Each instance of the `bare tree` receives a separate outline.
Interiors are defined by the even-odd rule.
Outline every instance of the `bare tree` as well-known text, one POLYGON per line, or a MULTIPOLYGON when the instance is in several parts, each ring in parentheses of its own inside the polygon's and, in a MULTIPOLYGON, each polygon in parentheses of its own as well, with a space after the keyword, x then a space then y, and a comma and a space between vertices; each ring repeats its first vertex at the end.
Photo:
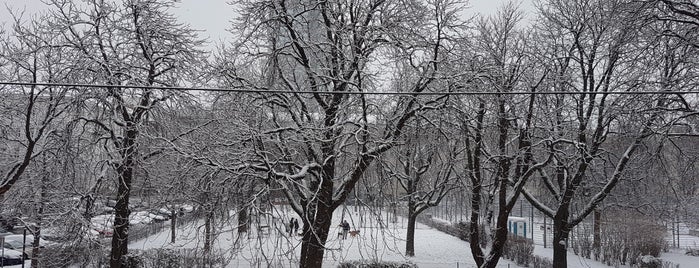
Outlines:
POLYGON ((188 71, 198 63, 200 53, 195 49, 201 43, 193 31, 180 23, 167 11, 174 3, 170 1, 138 0, 118 2, 109 2, 96 0, 81 4, 71 1, 55 0, 50 2, 50 20, 56 32, 61 33, 62 46, 70 48, 76 53, 84 71, 80 77, 76 77, 72 82, 106 84, 106 88, 91 88, 83 89, 87 114, 80 118, 85 122, 97 126, 103 136, 99 138, 110 157, 110 162, 117 176, 117 186, 114 229, 110 267, 122 267, 125 256, 128 252, 129 206, 130 192, 139 158, 139 142, 142 126, 148 123, 150 111, 164 101, 173 99, 175 92, 134 88, 130 86, 176 86, 183 82, 188 71))
POLYGON ((555 267, 566 267, 567 246, 571 229, 582 222, 609 194, 622 178, 630 161, 639 147, 666 120, 663 112, 674 104, 677 99, 666 95, 642 95, 630 97, 605 94, 609 92, 645 90, 654 91, 670 90, 674 87, 667 83, 670 73, 646 69, 653 65, 643 61, 644 46, 649 44, 637 34, 639 27, 647 24, 647 4, 625 1, 550 1, 541 8, 543 26, 539 29, 542 37, 548 38, 550 45, 541 54, 550 57, 547 61, 552 74, 545 83, 553 90, 564 92, 582 92, 578 95, 553 96, 549 102, 553 135, 562 142, 555 146, 556 155, 550 167, 538 171, 544 189, 554 199, 549 203, 543 202, 530 190, 524 192, 526 198, 545 215, 553 219, 554 233, 553 245, 554 251, 553 262, 555 267), (610 153, 616 152, 609 147, 612 140, 626 144, 611 157, 610 153), (610 165, 608 172, 594 172, 606 165, 610 165), (592 184, 594 176, 601 179, 592 184), (597 187, 582 187, 596 183, 597 187), (645 74, 652 73, 650 80, 645 74))
POLYGON ((405 143, 391 153, 385 155, 379 163, 388 174, 389 178, 398 182, 402 195, 397 201, 407 201, 407 216, 408 220, 405 255, 410 256, 415 256, 415 229, 418 216, 429 208, 437 206, 450 191, 456 188, 459 169, 456 165, 458 150, 457 140, 451 139, 448 134, 443 131, 443 125, 438 122, 433 122, 429 119, 420 119, 420 115, 415 118, 405 134, 405 143))
POLYGON ((408 83, 396 84, 396 90, 419 93, 430 89, 440 76, 438 71, 443 63, 451 22, 455 17, 450 3, 432 2, 427 6, 415 1, 394 2, 378 0, 366 2, 253 1, 246 3, 238 33, 243 41, 236 45, 238 60, 247 58, 247 62, 234 62, 233 66, 259 66, 258 78, 245 76, 238 69, 231 69, 225 74, 239 87, 258 89, 279 89, 310 94, 265 94, 259 97, 267 119, 264 125, 251 140, 256 149, 251 168, 266 172, 265 181, 279 185, 294 211, 301 216, 303 227, 301 267, 321 267, 325 244, 331 224, 333 211, 342 204, 375 158, 395 146, 407 123, 418 111, 431 109, 440 104, 440 98, 428 98, 406 97, 388 102, 389 106, 376 106, 384 98, 361 95, 325 94, 321 92, 363 92, 376 89, 370 65, 378 63, 375 57, 382 48, 399 47, 412 49, 412 63, 419 72, 408 83))
MULTIPOLYGON (((2 111, 2 145, 3 149, 2 162, 3 170, 6 170, 0 182, 0 197, 10 190, 15 183, 20 180, 33 160, 45 150, 44 144, 48 136, 59 127, 60 122, 68 117, 75 101, 70 90, 64 87, 30 85, 28 86, 4 86, 1 93, 4 100, 1 107, 2 111)), ((78 68, 68 61, 72 53, 60 47, 56 40, 59 36, 48 29, 49 25, 36 21, 25 22, 20 18, 16 18, 12 28, 11 36, 4 36, 0 42, 1 49, 0 60, 6 64, 1 68, 8 80, 23 83, 40 83, 65 81, 72 78, 78 68)))
POLYGON ((547 165, 551 159, 551 145, 556 142, 544 133, 536 133, 543 111, 536 109, 538 98, 534 95, 511 96, 506 94, 515 91, 536 92, 541 90, 541 81, 547 72, 539 70, 533 59, 528 53, 529 46, 527 33, 516 26, 522 17, 515 4, 509 4, 500 9, 496 15, 482 19, 478 25, 478 33, 477 40, 472 51, 478 55, 476 64, 480 65, 481 79, 466 81, 465 86, 485 92, 503 93, 490 96, 481 96, 469 99, 465 98, 458 99, 453 105, 460 115, 461 130, 464 141, 465 166, 471 192, 471 211, 469 225, 469 240, 472 255, 478 267, 496 267, 507 239, 508 232, 507 225, 508 217, 526 184, 536 171, 547 165))
POLYGON ((696 33, 699 28, 699 6, 696 2, 689 0, 653 0, 652 2, 657 4, 658 9, 655 15, 660 21, 665 21, 680 25, 681 27, 664 28, 659 34, 677 38, 694 47, 699 47, 699 41, 697 41, 697 35, 696 33))

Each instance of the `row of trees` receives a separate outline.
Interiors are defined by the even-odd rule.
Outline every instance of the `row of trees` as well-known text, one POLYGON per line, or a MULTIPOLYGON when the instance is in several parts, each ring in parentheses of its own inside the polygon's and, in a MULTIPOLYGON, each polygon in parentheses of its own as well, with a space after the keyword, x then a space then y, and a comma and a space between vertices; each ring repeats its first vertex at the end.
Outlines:
MULTIPOLYGON (((492 16, 464 19, 465 3, 457 0, 404 1, 245 1, 238 4, 240 16, 231 29, 235 42, 210 55, 202 51, 203 40, 169 13, 174 2, 150 0, 98 1, 51 0, 47 12, 28 19, 18 17, 1 39, 0 80, 22 83, 2 87, 3 174, 0 195, 17 197, 24 191, 37 196, 26 201, 38 207, 29 220, 38 239, 43 224, 73 215, 77 225, 88 229, 100 196, 111 195, 115 201, 110 267, 121 267, 128 252, 129 219, 132 197, 158 196, 163 205, 193 201, 202 209, 206 224, 205 251, 210 251, 214 218, 225 220, 225 211, 235 206, 244 231, 248 212, 262 192, 279 192, 303 222, 301 267, 321 267, 333 214, 359 187, 380 177, 393 181, 407 205, 408 231, 406 255, 414 255, 414 227, 418 214, 439 203, 450 190, 461 189, 470 197, 470 248, 478 267, 496 267, 507 239, 506 221, 518 199, 525 198, 554 222, 554 267, 565 267, 569 232, 599 207, 617 186, 647 178, 627 170, 656 158, 684 165, 669 169, 646 164, 646 168, 683 178, 692 177, 695 164, 672 160, 692 151, 679 146, 668 149, 669 144, 688 143, 694 133, 696 100, 684 93, 697 85, 698 9, 691 1, 589 0, 539 2, 536 20, 527 26, 517 5, 509 4, 492 16), (239 89, 249 93, 195 92, 168 88, 192 85, 239 89), (66 208, 41 208, 47 204, 63 202, 77 196, 79 204, 66 208), (15 187, 37 180, 39 187, 15 187), (358 94, 404 92, 400 95, 358 94)), ((671 185, 679 200, 696 194, 697 183, 671 185)))

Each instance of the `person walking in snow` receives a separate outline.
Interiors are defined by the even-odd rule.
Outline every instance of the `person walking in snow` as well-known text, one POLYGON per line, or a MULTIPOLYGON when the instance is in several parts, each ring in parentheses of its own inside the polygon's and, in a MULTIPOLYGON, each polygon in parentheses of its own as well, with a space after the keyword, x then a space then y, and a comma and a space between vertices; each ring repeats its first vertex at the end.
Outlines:
POLYGON ((299 225, 298 221, 296 220, 298 219, 293 218, 292 221, 292 230, 294 235, 298 233, 299 225))
POLYGON ((343 221, 340 225, 342 229, 342 236, 343 240, 345 240, 350 229, 350 227, 349 223, 345 220, 343 220, 343 221))

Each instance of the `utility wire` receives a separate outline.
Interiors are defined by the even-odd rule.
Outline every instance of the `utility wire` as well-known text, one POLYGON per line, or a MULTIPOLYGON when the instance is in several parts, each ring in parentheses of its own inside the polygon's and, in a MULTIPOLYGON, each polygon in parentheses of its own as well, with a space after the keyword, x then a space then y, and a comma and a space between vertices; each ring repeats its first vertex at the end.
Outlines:
POLYGON ((225 92, 236 93, 282 94, 316 94, 339 95, 395 95, 418 96, 433 96, 456 95, 558 95, 579 95, 583 94, 616 95, 649 95, 672 94, 699 94, 699 90, 677 91, 623 91, 601 92, 560 91, 537 91, 533 92, 523 91, 499 92, 460 91, 452 92, 371 92, 347 91, 319 91, 303 90, 299 91, 289 90, 259 89, 223 88, 201 87, 172 87, 156 86, 134 85, 118 85, 96 84, 63 83, 21 82, 14 82, 0 81, 0 85, 15 86, 34 86, 57 87, 81 87, 104 88, 112 88, 117 87, 124 88, 185 91, 225 92))

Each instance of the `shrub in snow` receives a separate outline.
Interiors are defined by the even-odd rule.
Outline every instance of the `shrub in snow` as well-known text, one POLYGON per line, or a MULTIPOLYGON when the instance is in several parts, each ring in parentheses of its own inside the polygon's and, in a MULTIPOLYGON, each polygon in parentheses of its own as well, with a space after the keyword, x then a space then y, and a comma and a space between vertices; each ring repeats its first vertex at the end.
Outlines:
POLYGON ((548 268, 553 267, 552 260, 548 258, 536 255, 532 255, 531 258, 530 262, 528 267, 535 268, 548 268))
POLYGON ((637 263, 639 268, 662 268, 662 262, 660 259, 650 255, 645 255, 643 256, 639 256, 637 259, 637 263))
POLYGON ((667 261, 662 261, 662 268, 680 268, 680 265, 678 264, 667 261))
POLYGON ((640 268, 680 268, 679 264, 672 263, 672 262, 662 260, 662 259, 653 256, 647 255, 643 255, 645 256, 640 256, 637 261, 637 265, 636 266, 640 268))
POLYGON ((534 248, 532 240, 519 236, 508 234, 508 238, 503 249, 503 257, 514 261, 519 265, 527 266, 530 262, 532 257, 534 248))
POLYGON ((594 257, 593 258, 611 266, 629 265, 633 266, 637 264, 640 256, 648 255, 658 257, 662 251, 667 250, 667 243, 665 239, 666 230, 662 225, 658 224, 647 217, 636 212, 620 210, 608 210, 604 213, 615 216, 604 219, 601 227, 599 248, 593 247, 593 235, 591 225, 587 228, 583 225, 579 226, 571 235, 571 247, 574 253, 586 258, 594 257))
POLYGON ((349 261, 341 262, 338 268, 417 268, 417 265, 410 263, 404 263, 384 261, 372 260, 355 260, 349 261))
POLYGON ((142 251, 133 250, 125 257, 125 267, 132 268, 177 268, 200 267, 216 267, 224 265, 224 258, 222 253, 214 253, 206 254, 200 250, 192 249, 150 249, 142 251))
POLYGON ((103 251, 99 248, 94 248, 95 244, 93 244, 84 240, 79 240, 60 243, 50 244, 40 250, 38 261, 42 264, 41 267, 67 267, 74 265, 77 267, 103 267, 101 265, 108 263, 108 251, 103 251))
POLYGON ((426 219, 423 223, 433 228, 445 233, 461 238, 458 228, 449 222, 441 220, 435 218, 426 219))
POLYGON ((462 240, 465 241, 469 241, 470 237, 470 232, 469 234, 470 226, 469 224, 470 223, 461 221, 456 224, 456 226, 458 233, 457 237, 462 240))
POLYGON ((699 249, 687 249, 685 253, 686 255, 695 256, 699 257, 699 249))
MULTIPOLYGON (((463 221, 453 224, 449 222, 435 218, 428 218, 419 220, 422 223, 440 231, 459 238, 464 241, 470 241, 470 222, 463 222, 463 221)), ((479 231, 480 231, 481 242, 481 246, 486 246, 489 240, 489 237, 486 232, 487 225, 480 225, 479 231)))

